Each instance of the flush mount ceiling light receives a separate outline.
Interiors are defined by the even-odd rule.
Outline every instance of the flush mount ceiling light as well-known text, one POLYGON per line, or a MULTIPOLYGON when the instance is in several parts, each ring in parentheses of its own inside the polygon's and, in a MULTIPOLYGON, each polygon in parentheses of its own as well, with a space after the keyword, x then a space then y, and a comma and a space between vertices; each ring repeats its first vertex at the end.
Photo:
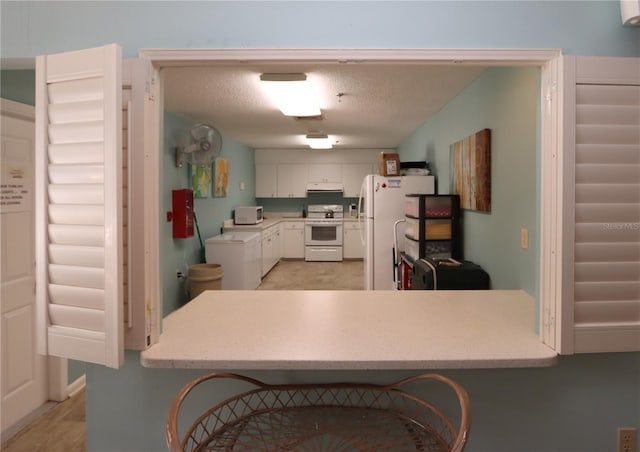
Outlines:
POLYGON ((300 73, 265 73, 260 76, 261 83, 268 95, 281 111, 284 115, 301 117, 312 116, 319 116, 321 112, 316 94, 311 83, 307 79, 306 74, 300 73))
POLYGON ((307 134, 306 137, 307 143, 311 149, 332 149, 332 142, 328 135, 324 134, 307 134))

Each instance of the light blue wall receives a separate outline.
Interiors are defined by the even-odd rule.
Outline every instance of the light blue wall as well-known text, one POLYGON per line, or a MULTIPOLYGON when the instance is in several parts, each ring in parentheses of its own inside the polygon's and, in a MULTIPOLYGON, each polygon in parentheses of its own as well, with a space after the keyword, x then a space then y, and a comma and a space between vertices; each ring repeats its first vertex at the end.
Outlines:
MULTIPOLYGON (((559 48, 569 55, 640 56, 640 28, 622 28, 617 1, 528 2, 524 1, 420 2, 73 2, 5 2, 0 2, 2 58, 26 59, 27 65, 35 55, 117 42, 123 46, 125 56, 135 56, 140 48, 547 48, 559 48)), ((639 427, 640 413, 637 382, 640 378, 640 353, 562 356, 558 366, 550 369, 484 370, 447 372, 469 389, 473 405, 473 427, 468 451, 553 451, 598 452, 615 449, 616 428, 623 425, 639 427)), ((181 370, 151 370, 140 367, 138 353, 128 352, 126 365, 117 371, 89 364, 87 371, 87 448, 91 451, 165 451, 163 425, 169 401, 178 388, 198 373, 181 370)), ((253 374, 270 381, 360 380, 387 381, 400 375, 385 372, 313 373, 264 372, 253 374)), ((219 394, 230 391, 226 385, 219 394)))
POLYGON ((538 101, 540 90, 539 69, 535 67, 517 68, 489 68, 455 98, 402 143, 398 148, 401 160, 428 160, 437 175, 438 193, 450 193, 449 157, 451 144, 485 128, 491 129, 491 214, 463 210, 464 257, 483 266, 491 276, 492 289, 523 289, 535 296, 537 291, 537 199, 538 185, 536 177, 538 122, 538 101), (523 250, 520 246, 520 231, 524 227, 530 232, 529 249, 523 250))
POLYGON ((35 105, 35 70, 2 70, 0 73, 0 97, 29 105, 35 105))
MULTIPOLYGON (((201 263, 201 248, 197 230, 193 238, 175 240, 172 236, 172 223, 166 221, 166 212, 172 211, 172 190, 177 189, 190 188, 190 169, 188 163, 179 168, 175 164, 175 149, 178 144, 184 144, 185 137, 193 123, 172 113, 165 113, 163 129, 163 153, 161 161, 162 171, 162 203, 160 223, 160 231, 161 275, 163 299, 163 314, 168 314, 189 300, 187 279, 176 280, 176 270, 181 271, 186 277, 190 265, 201 263)), ((219 234, 224 220, 230 218, 234 208, 239 205, 253 205, 255 201, 255 179, 254 150, 228 137, 223 137, 223 147, 219 157, 229 159, 229 183, 226 197, 195 198, 194 204, 198 225, 203 242, 209 237, 219 234), (240 182, 245 182, 245 189, 240 191, 240 182)))
MULTIPOLYGON (((616 450, 616 435, 618 426, 639 426, 640 412, 638 381, 640 374, 640 353, 620 353, 569 356, 562 358, 556 367, 533 369, 488 369, 445 371, 439 372, 459 382, 469 392, 472 409, 472 427, 466 452, 607 452, 616 450)), ((139 367, 138 353, 127 352, 125 367, 116 371, 89 364, 89 383, 87 395, 87 416, 101 416, 101 420, 87 421, 88 450, 122 452, 159 452, 165 450, 163 423, 172 398, 185 383, 207 372, 178 369, 147 369, 139 367)), ((239 373, 271 383, 319 383, 347 381, 354 382, 389 383, 421 372, 413 371, 337 372, 330 371, 308 372, 261 371, 239 373)), ((209 389, 206 394, 195 394, 196 408, 188 408, 182 413, 185 426, 208 408, 246 387, 223 383, 209 389)), ((450 394, 435 388, 432 399, 449 400, 450 394)))
POLYGON ((40 2, 2 2, 1 53, 3 58, 22 58, 114 42, 121 43, 125 57, 136 56, 140 48, 489 48, 561 48, 568 54, 624 56, 638 55, 640 50, 637 30, 622 27, 618 1, 291 1, 206 1, 40 2), (86 25, 78 27, 78 21, 86 25))

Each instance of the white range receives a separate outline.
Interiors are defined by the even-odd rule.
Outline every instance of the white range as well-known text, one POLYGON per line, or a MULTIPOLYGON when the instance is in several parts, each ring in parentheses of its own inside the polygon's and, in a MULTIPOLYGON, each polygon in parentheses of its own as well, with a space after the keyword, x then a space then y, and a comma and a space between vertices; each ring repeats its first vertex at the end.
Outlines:
POLYGON ((342 205, 330 204, 332 205, 309 205, 307 218, 305 222, 305 261, 343 261, 343 229, 344 209, 342 205))

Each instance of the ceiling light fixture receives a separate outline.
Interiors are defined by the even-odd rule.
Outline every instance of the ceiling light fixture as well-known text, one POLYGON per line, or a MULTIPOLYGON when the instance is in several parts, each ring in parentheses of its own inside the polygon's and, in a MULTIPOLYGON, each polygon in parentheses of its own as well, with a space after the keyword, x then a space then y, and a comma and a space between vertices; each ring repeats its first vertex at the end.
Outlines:
POLYGON ((332 149, 332 142, 328 135, 324 134, 306 134, 306 138, 308 146, 313 149, 332 149))
POLYGON ((281 111, 284 115, 301 117, 312 116, 317 116, 321 114, 318 100, 312 85, 307 79, 306 74, 300 73, 265 73, 260 76, 261 83, 268 95, 281 111))

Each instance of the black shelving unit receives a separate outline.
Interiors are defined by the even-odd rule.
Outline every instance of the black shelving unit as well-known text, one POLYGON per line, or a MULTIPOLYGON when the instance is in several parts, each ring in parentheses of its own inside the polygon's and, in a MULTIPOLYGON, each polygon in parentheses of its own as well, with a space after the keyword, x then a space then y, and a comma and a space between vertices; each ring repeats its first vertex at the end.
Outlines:
POLYGON ((405 216, 407 220, 407 226, 405 230, 406 244, 405 252, 414 260, 422 259, 426 257, 435 258, 452 258, 458 260, 463 260, 461 225, 460 220, 460 203, 458 195, 429 195, 411 194, 406 196, 405 216))

